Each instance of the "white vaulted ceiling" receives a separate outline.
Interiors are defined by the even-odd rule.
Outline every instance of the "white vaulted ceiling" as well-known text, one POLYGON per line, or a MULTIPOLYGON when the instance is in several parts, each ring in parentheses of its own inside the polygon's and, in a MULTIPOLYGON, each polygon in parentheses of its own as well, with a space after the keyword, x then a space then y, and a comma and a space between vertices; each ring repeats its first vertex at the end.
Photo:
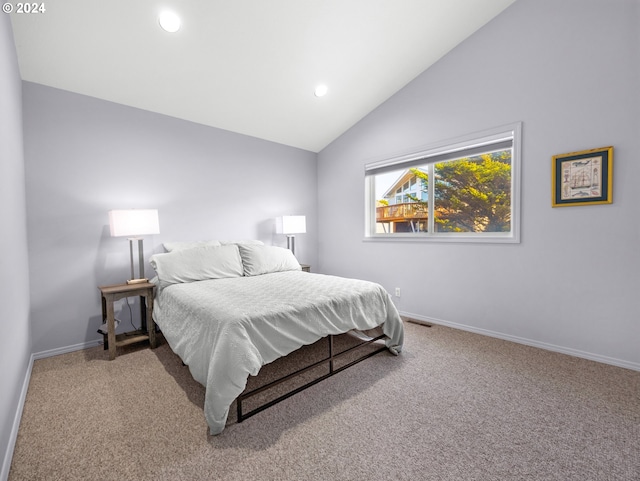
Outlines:
POLYGON ((296 147, 318 152, 516 0, 96 0, 45 0, 45 13, 11 14, 22 80, 38 83, 296 147), (159 28, 158 13, 170 9, 181 18, 181 28, 174 34, 159 28), (314 88, 323 83, 329 88, 325 97, 315 97, 314 88))

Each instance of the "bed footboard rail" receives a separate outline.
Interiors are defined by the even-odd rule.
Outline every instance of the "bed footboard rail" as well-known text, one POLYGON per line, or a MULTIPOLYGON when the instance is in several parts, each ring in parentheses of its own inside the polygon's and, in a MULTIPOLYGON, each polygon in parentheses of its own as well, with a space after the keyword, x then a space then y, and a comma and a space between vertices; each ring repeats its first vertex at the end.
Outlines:
POLYGON ((328 335, 328 356, 312 364, 266 384, 260 387, 242 394, 236 399, 237 405, 237 422, 239 423, 252 416, 336 374, 354 365, 387 349, 386 345, 369 352, 338 368, 335 367, 335 360, 357 349, 387 337, 383 334, 378 336, 364 341, 338 353, 334 353, 333 335, 328 335), (310 370, 327 363, 329 366, 329 372, 298 387, 245 413, 243 412, 242 403, 247 399, 294 378, 310 370))

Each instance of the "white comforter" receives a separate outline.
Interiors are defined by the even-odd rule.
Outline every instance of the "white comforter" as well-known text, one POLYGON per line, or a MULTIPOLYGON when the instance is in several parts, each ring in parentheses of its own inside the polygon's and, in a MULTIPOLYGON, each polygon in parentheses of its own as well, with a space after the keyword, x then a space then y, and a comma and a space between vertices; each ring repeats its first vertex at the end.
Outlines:
POLYGON ((224 429, 231 403, 244 390, 249 375, 256 375, 262 366, 290 353, 304 345, 310 344, 330 334, 340 334, 353 329, 364 330, 382 326, 387 346, 395 355, 402 349, 404 331, 401 319, 387 292, 379 285, 371 282, 297 271, 288 271, 248 277, 209 280, 171 285, 159 290, 154 306, 153 315, 173 351, 188 365, 194 379, 206 387, 204 412, 211 434, 218 434, 224 429))

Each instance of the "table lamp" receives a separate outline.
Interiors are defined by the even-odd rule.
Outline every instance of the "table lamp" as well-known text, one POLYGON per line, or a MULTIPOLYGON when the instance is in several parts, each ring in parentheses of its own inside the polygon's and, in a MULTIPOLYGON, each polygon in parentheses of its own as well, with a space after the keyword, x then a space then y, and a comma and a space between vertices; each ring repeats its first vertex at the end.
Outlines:
POLYGON ((287 236, 287 246, 295 256, 295 234, 302 233, 306 233, 306 219, 304 215, 295 215, 293 216, 283 216, 277 219, 277 233, 284 234, 287 236))
POLYGON ((110 234, 114 237, 128 236, 129 240, 130 248, 131 278, 127 280, 127 284, 134 284, 148 281, 144 276, 143 235, 159 234, 159 228, 158 211, 154 209, 128 209, 126 210, 113 210, 109 211, 110 234), (133 240, 138 240, 139 274, 138 278, 135 278, 134 270, 133 249, 133 240))

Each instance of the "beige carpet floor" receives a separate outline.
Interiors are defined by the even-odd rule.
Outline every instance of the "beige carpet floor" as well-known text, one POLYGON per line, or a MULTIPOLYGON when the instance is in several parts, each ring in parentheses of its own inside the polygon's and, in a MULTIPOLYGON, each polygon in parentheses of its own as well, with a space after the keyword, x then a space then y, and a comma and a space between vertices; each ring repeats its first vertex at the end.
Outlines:
MULTIPOLYGON (((204 388, 197 384, 164 342, 154 351, 142 345, 120 350, 117 359, 111 362, 100 347, 35 361, 8 480, 394 480, 627 480, 640 480, 640 373, 439 326, 430 328, 406 322, 406 345, 399 358, 383 352, 238 424, 232 414, 223 434, 209 437, 203 413, 204 388)), ((269 369, 280 371, 299 361, 294 359, 269 369)))

